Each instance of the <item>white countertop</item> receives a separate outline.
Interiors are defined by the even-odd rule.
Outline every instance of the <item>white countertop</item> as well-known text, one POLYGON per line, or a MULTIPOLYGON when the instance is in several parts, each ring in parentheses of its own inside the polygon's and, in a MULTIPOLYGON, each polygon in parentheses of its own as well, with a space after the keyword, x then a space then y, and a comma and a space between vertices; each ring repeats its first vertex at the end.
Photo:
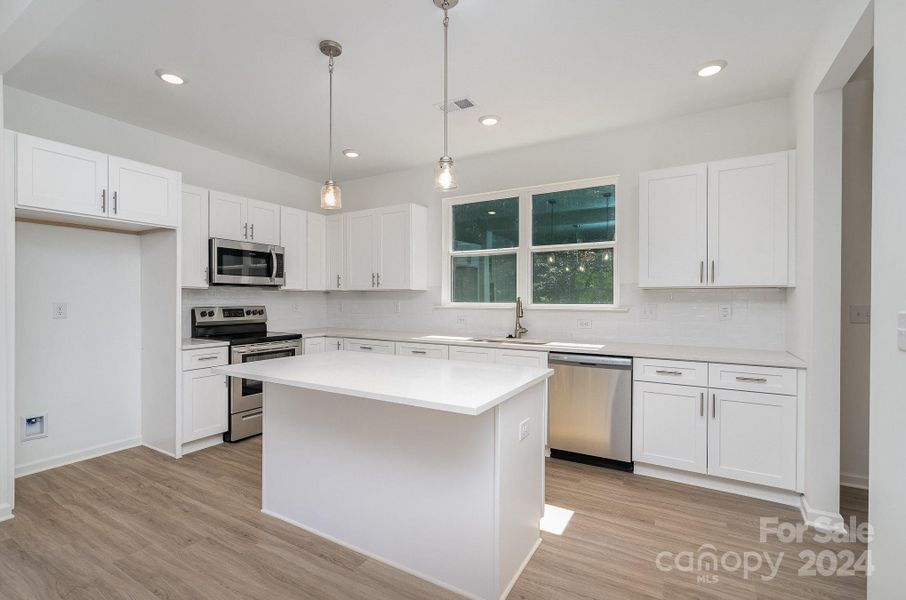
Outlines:
POLYGON ((509 365, 477 363, 342 351, 253 362, 213 368, 216 373, 307 389, 317 390, 467 415, 478 415, 524 390, 542 382, 553 374, 552 369, 509 365))
POLYGON ((560 340, 538 340, 549 344, 530 344, 468 341, 469 337, 497 337, 473 335, 465 333, 442 335, 429 333, 325 328, 327 329, 297 330, 306 338, 327 336, 334 337, 465 346, 516 349, 550 352, 572 352, 588 354, 705 362, 724 363, 805 369, 806 362, 792 353, 781 351, 710 347, 650 344, 600 340, 564 341, 553 346, 548 343, 560 340))
POLYGON ((228 346, 229 342, 225 340, 217 340, 194 338, 183 338, 182 343, 182 350, 193 350, 228 346))

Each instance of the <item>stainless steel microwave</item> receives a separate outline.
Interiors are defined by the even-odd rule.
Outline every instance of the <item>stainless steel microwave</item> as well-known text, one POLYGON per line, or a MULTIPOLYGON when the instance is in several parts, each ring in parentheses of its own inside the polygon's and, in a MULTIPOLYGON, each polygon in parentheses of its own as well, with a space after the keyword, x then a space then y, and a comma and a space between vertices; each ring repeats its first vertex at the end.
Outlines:
POLYGON ((210 284, 218 285, 281 286, 285 281, 284 258, 284 248, 280 246, 215 238, 209 239, 210 284))

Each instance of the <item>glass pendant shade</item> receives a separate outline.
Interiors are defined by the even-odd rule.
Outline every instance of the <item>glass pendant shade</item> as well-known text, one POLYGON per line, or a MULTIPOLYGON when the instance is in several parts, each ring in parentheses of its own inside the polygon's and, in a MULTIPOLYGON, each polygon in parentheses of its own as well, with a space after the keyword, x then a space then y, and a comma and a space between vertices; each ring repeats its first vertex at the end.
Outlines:
POLYGON ((334 180, 327 180, 321 188, 320 203, 321 208, 330 210, 339 209, 342 207, 341 195, 341 188, 334 180))
POLYGON ((435 189, 442 191, 451 190, 457 188, 457 182, 453 159, 448 156, 443 156, 437 163, 435 167, 435 189))

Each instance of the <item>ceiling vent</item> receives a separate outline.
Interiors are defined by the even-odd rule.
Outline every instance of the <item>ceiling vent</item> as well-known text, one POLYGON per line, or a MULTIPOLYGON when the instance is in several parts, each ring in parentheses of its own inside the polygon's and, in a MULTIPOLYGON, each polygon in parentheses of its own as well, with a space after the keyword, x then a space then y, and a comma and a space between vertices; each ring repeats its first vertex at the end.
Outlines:
MULTIPOLYGON (((447 112, 453 112, 460 111, 473 108, 477 105, 470 99, 465 97, 451 100, 447 103, 447 112)), ((440 110, 444 109, 444 103, 438 103, 434 105, 440 110)))

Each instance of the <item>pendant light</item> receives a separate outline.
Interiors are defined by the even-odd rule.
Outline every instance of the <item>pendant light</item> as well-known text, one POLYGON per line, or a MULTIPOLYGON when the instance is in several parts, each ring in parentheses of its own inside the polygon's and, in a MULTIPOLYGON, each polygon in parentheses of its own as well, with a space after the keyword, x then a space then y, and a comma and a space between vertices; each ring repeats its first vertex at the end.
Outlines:
POLYGON ((320 52, 329 58, 328 66, 329 78, 329 143, 328 166, 328 178, 321 188, 320 205, 322 209, 334 210, 342 208, 341 195, 341 188, 332 178, 333 134, 332 118, 333 114, 332 101, 334 58, 342 54, 342 47, 338 42, 330 40, 322 40, 319 45, 320 52))
POLYGON ((457 188, 457 183, 454 162, 448 153, 448 33, 449 23, 448 10, 458 5, 458 0, 433 0, 434 4, 443 10, 444 54, 444 99, 443 103, 444 123, 444 151, 435 168, 435 189, 442 191, 447 191, 457 188))

